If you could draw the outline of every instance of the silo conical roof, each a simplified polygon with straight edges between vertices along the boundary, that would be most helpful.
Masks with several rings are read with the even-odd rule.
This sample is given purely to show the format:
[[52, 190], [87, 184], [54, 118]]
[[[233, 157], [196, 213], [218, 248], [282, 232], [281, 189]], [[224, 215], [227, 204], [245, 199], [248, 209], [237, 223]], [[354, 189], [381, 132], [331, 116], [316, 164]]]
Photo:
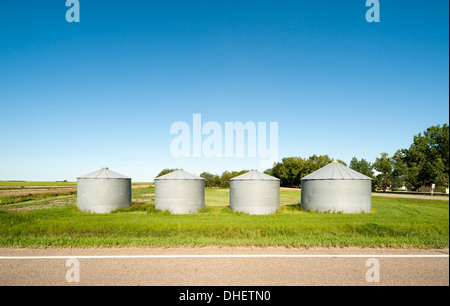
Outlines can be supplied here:
[[121, 179], [129, 179], [129, 177], [123, 175], [113, 171], [109, 170], [109, 168], [101, 168], [101, 169], [91, 173], [85, 175], [77, 178], [85, 179], [86, 178], [92, 179], [91, 178], [103, 179], [107, 178], [106, 179], [110, 178], [113, 179], [123, 178]]
[[155, 178], [155, 180], [204, 180], [204, 178], [191, 174], [187, 172], [182, 169], [179, 169], [159, 177]]
[[274, 177], [260, 172], [261, 171], [256, 170], [252, 170], [239, 176], [235, 177], [229, 180], [279, 180], [279, 179]]
[[372, 180], [371, 178], [364, 175], [337, 162], [332, 162], [324, 167], [302, 178], [301, 180]]

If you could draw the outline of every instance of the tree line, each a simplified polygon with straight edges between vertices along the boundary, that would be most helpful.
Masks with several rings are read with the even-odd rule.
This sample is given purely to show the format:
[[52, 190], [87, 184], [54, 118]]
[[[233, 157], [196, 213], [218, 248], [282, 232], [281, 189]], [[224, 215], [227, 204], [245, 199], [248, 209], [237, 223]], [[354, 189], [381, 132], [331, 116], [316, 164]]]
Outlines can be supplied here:
[[[400, 149], [392, 156], [384, 152], [372, 163], [364, 159], [353, 157], [348, 167], [373, 179], [373, 188], [385, 189], [395, 187], [410, 186], [414, 189], [427, 191], [432, 184], [436, 184], [436, 191], [444, 192], [449, 185], [449, 126], [445, 124], [431, 127], [415, 136], [409, 149]], [[301, 187], [301, 178], [314, 172], [332, 162], [332, 158], [327, 155], [314, 155], [307, 158], [297, 157], [286, 157], [263, 173], [280, 178], [280, 185], [284, 187]], [[204, 172], [199, 175], [205, 179], [205, 187], [215, 187], [228, 188], [230, 179], [248, 172], [248, 170], [225, 172], [220, 175]], [[164, 169], [158, 176], [174, 171], [176, 169]], [[348, 166], [343, 160], [334, 159], [344, 165]]]
[[425, 191], [429, 190], [432, 184], [435, 184], [437, 191], [443, 192], [449, 185], [449, 126], [445, 123], [442, 127], [439, 125], [430, 127], [424, 132], [414, 136], [413, 141], [409, 149], [399, 149], [392, 157], [385, 153], [381, 153], [381, 156], [374, 161], [373, 167], [379, 174], [375, 177], [375, 182], [384, 190], [389, 186], [411, 186], [416, 189]]
[[[436, 191], [444, 192], [449, 185], [449, 126], [446, 124], [429, 127], [425, 132], [414, 135], [413, 142], [408, 149], [400, 149], [392, 156], [384, 152], [372, 163], [364, 159], [359, 160], [354, 156], [349, 165], [350, 168], [363, 174], [373, 179], [373, 188], [379, 188], [385, 190], [389, 188], [396, 187], [409, 186], [416, 190], [428, 191], [434, 183], [436, 187]], [[281, 179], [281, 185], [287, 187], [297, 187], [301, 186], [301, 178], [317, 170], [331, 162], [331, 158], [327, 155], [321, 156], [314, 155], [308, 158], [294, 157], [283, 158], [282, 162], [277, 164], [271, 169], [264, 172]], [[345, 165], [345, 162], [337, 160]]]
[[[238, 176], [248, 172], [248, 170], [243, 170], [241, 171], [224, 171], [220, 176], [216, 174], [212, 174], [208, 172], [204, 172], [200, 174], [200, 178], [201, 177], [205, 179], [205, 187], [211, 188], [216, 187], [225, 188], [229, 188], [230, 180], [231, 179]], [[159, 173], [157, 177], [167, 174], [176, 170], [177, 169], [164, 169]]]

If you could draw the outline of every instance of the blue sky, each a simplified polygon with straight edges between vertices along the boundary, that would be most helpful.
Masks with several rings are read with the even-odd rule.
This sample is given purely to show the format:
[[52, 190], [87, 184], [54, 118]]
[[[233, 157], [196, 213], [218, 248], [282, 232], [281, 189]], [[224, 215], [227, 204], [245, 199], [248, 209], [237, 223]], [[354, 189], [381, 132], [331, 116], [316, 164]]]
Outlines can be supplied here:
[[253, 1], [118, 1], [80, 0], [80, 23], [68, 23], [65, 19], [67, 8], [64, 1], [9, 1], [0, 1], [0, 180], [75, 180], [79, 176], [105, 166], [131, 177], [136, 181], [151, 181], [163, 168], [182, 168], [192, 173], [258, 168], [258, 158], [172, 158], [169, 145], [176, 136], [169, 134], [173, 122], [182, 121], [192, 125], [193, 114], [201, 114], [203, 122], [279, 122], [279, 158], [325, 154], [349, 162], [353, 156], [373, 161], [382, 152], [393, 154], [397, 149], [408, 148], [414, 136], [430, 126], [449, 122], [449, 1], [424, 1], [380, 0], [381, 23], [367, 23], [365, 0], [337, 1]]

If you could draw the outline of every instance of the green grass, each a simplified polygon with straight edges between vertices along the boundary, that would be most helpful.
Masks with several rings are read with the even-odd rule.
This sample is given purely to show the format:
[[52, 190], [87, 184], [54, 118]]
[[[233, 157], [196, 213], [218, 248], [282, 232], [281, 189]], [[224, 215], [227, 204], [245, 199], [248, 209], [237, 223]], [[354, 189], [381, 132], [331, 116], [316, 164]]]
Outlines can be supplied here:
[[111, 214], [92, 214], [76, 211], [76, 196], [57, 197], [4, 206], [0, 211], [0, 247], [139, 247], [206, 246], [210, 245], [223, 246], [341, 247], [357, 246], [364, 247], [426, 248], [449, 248], [449, 202], [437, 200], [421, 200], [398, 198], [373, 197], [373, 212], [369, 214], [326, 214], [305, 212], [298, 206], [300, 191], [282, 190], [280, 197], [285, 205], [275, 214], [264, 216], [254, 216], [232, 212], [228, 206], [228, 189], [206, 189], [206, 197], [207, 207], [198, 213], [191, 215], [171, 215], [154, 209], [152, 197], [146, 195], [154, 193], [154, 187], [132, 189], [134, 203], [130, 208], [115, 211]]
[[144, 201], [149, 201], [153, 199], [155, 197], [150, 195], [153, 195], [155, 192], [155, 187], [153, 186], [145, 187], [138, 186], [134, 186], [132, 189], [132, 198], [135, 199], [140, 199]]
[[[229, 205], [229, 189], [219, 188], [205, 188], [205, 200], [208, 205], [213, 206], [225, 206]], [[280, 190], [280, 203], [283, 207], [283, 205], [292, 205], [299, 204], [300, 200], [300, 190]]]
[[205, 188], [205, 202], [210, 206], [225, 206], [229, 204], [229, 189], [219, 188]]

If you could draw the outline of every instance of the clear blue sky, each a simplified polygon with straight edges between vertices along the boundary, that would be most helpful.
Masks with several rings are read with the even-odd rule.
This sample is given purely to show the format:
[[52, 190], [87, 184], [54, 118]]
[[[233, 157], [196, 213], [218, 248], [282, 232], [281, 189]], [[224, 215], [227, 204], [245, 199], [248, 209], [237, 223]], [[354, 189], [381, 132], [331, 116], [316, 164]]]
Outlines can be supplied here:
[[191, 173], [212, 172], [258, 168], [258, 160], [254, 158], [172, 158], [169, 145], [175, 136], [170, 134], [170, 126], [178, 120], [192, 124], [192, 114], [200, 113], [204, 122], [279, 122], [279, 157], [326, 154], [349, 163], [353, 156], [373, 161], [382, 152], [393, 154], [397, 149], [408, 148], [414, 136], [433, 125], [449, 123], [449, 2], [441, 0], [429, 1], [381, 0], [381, 23], [367, 23], [365, 0], [283, 1], [250, 0], [202, 1], [120, 1], [80, 0], [80, 23], [67, 23], [65, 1], [8, 1], [0, 1], [0, 180], [74, 180], [105, 165], [138, 181], [151, 181], [163, 168], [183, 168]]

